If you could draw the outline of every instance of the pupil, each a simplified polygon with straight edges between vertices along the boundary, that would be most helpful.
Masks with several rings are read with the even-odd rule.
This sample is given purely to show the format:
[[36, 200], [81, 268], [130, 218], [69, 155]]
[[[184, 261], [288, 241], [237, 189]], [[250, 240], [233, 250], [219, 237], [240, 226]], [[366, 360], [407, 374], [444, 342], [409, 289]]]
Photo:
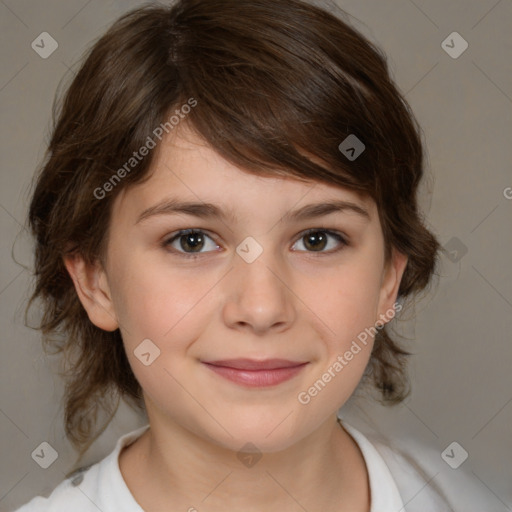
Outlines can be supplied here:
[[[321, 232], [311, 234], [307, 235], [307, 239], [306, 246], [311, 245], [312, 245], [312, 250], [316, 251], [318, 250], [322, 250], [325, 246], [326, 239], [325, 235]], [[319, 248], [316, 244], [315, 246], [315, 241], [319, 241], [321, 242], [321, 246]]]
[[[202, 239], [202, 235], [199, 233], [189, 233], [191, 234], [184, 235], [184, 237], [180, 240], [182, 240], [182, 244], [181, 244], [183, 249], [187, 250], [189, 249], [193, 251], [197, 249], [201, 249], [202, 243], [203, 243]], [[183, 239], [185, 239], [185, 244], [183, 244]]]

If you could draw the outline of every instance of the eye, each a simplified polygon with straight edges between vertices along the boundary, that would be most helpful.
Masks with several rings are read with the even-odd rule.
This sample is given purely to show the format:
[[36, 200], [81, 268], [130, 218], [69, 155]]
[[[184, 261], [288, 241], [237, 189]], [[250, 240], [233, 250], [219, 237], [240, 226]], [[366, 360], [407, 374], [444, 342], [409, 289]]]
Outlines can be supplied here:
[[210, 250], [214, 250], [220, 247], [212, 240], [213, 239], [202, 230], [192, 229], [178, 231], [175, 235], [163, 242], [164, 248], [172, 247], [173, 252], [177, 252], [186, 257], [193, 257], [197, 254], [201, 254], [208, 251], [201, 251], [205, 248], [208, 249], [208, 245], [207, 241], [211, 240]]
[[[339, 233], [329, 230], [314, 228], [315, 229], [310, 229], [303, 233], [296, 243], [304, 241], [303, 244], [307, 252], [323, 252], [332, 253], [341, 250], [343, 247], [348, 245], [348, 243], [343, 236]], [[334, 245], [334, 250], [325, 250], [329, 245], [329, 238], [333, 239], [336, 241], [330, 244], [330, 249]], [[341, 247], [336, 248], [337, 245], [341, 245]]]
[[[178, 232], [162, 243], [163, 247], [177, 253], [181, 256], [194, 258], [201, 254], [214, 251], [220, 248], [207, 233], [202, 230], [196, 229], [185, 229]], [[302, 243], [306, 249], [298, 249], [306, 252], [329, 253], [334, 253], [349, 245], [344, 236], [337, 232], [330, 230], [318, 228], [314, 228], [302, 233], [301, 236], [294, 245]], [[208, 248], [208, 240], [210, 244]]]

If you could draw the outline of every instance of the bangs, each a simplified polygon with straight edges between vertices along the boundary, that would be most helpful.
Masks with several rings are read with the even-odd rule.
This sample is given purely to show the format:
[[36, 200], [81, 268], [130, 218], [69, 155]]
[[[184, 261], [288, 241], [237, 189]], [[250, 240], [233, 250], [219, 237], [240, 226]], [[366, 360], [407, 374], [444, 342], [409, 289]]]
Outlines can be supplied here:
[[[198, 104], [188, 118], [195, 131], [223, 157], [234, 165], [260, 174], [285, 175], [339, 185], [367, 193], [376, 199], [378, 173], [374, 163], [381, 142], [378, 137], [381, 132], [370, 112], [386, 100], [375, 81], [368, 75], [361, 76], [361, 68], [373, 70], [381, 81], [385, 64], [380, 55], [370, 51], [359, 44], [359, 48], [344, 47], [339, 41], [339, 20], [326, 13], [291, 2], [282, 17], [274, 11], [280, 7], [267, 2], [222, 2], [190, 2], [185, 11], [177, 14], [174, 26], [168, 64], [176, 68], [183, 96], [196, 97]], [[348, 135], [354, 135], [365, 144], [365, 151], [355, 161], [350, 161], [337, 148]], [[295, 24], [283, 29], [283, 17], [293, 19]], [[352, 61], [355, 49], [359, 63], [356, 72]], [[350, 28], [347, 33], [357, 41]], [[361, 59], [368, 61], [362, 66]]]

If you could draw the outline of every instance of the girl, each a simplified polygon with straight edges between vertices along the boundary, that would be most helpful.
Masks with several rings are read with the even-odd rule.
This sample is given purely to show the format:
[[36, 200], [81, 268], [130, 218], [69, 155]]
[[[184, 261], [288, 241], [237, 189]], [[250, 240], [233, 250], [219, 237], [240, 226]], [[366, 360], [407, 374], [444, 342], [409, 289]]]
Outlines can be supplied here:
[[[424, 289], [433, 275], [439, 244], [422, 222], [416, 195], [423, 172], [423, 150], [416, 120], [390, 78], [384, 55], [360, 34], [332, 14], [299, 0], [180, 0], [170, 6], [144, 6], [125, 15], [94, 45], [64, 97], [30, 205], [29, 222], [36, 240], [36, 286], [32, 299], [42, 299], [45, 313], [41, 325], [46, 341], [59, 347], [68, 365], [65, 417], [66, 435], [83, 453], [106, 425], [94, 425], [99, 411], [113, 415], [120, 397], [147, 413], [148, 425], [121, 437], [107, 458], [66, 478], [48, 498], [36, 497], [19, 511], [265, 511], [383, 512], [405, 510], [450, 510], [451, 497], [442, 498], [399, 454], [369, 439], [337, 415], [360, 383], [372, 382], [388, 405], [402, 401], [408, 394], [405, 355], [386, 328], [405, 299]], [[405, 502], [418, 489], [420, 499]]]

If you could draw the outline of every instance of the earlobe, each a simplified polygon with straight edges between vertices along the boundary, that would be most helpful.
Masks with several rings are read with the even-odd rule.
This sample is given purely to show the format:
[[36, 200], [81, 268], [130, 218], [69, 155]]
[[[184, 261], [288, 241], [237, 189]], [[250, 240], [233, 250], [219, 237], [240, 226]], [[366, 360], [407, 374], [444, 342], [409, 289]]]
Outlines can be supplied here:
[[74, 284], [78, 296], [92, 323], [103, 330], [110, 331], [116, 330], [119, 326], [105, 272], [99, 262], [93, 265], [86, 263], [81, 255], [75, 254], [64, 256], [63, 260], [67, 270]]
[[394, 310], [394, 306], [398, 293], [403, 274], [406, 268], [408, 259], [407, 255], [400, 252], [393, 248], [392, 255], [390, 260], [383, 273], [378, 312], [380, 314], [380, 318], [389, 311]]

